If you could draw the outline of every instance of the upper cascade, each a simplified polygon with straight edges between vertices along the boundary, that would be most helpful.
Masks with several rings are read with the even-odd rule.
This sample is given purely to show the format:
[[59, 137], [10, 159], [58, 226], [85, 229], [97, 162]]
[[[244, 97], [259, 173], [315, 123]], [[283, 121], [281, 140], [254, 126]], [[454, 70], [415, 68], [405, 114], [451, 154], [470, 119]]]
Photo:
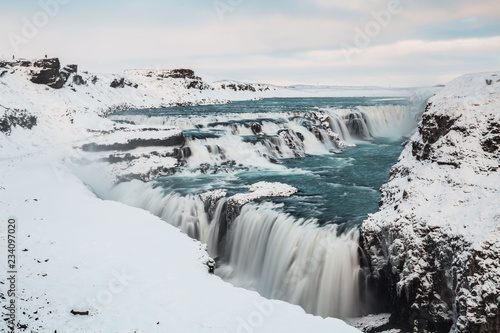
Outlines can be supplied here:
[[249, 112], [227, 113], [180, 114], [173, 117], [162, 112], [140, 112], [132, 114], [116, 114], [109, 117], [118, 123], [137, 126], [154, 126], [179, 127], [185, 138], [184, 161], [178, 166], [197, 169], [204, 173], [224, 172], [230, 169], [263, 167], [269, 169], [279, 168], [280, 160], [286, 159], [341, 152], [346, 148], [381, 137], [401, 138], [411, 130], [414, 120], [410, 105], [393, 105], [366, 106], [353, 109], [322, 108], [306, 111], [253, 113]]

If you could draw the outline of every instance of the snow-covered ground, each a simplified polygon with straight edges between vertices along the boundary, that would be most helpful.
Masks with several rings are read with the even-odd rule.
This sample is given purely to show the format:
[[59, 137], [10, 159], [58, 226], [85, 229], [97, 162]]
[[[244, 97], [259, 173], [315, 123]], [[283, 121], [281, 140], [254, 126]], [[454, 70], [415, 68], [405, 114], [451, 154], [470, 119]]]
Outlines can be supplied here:
[[[0, 79], [0, 118], [12, 111], [17, 114], [22, 110], [37, 118], [32, 130], [13, 125], [8, 134], [0, 132], [0, 251], [3, 255], [0, 266], [0, 286], [2, 309], [1, 331], [8, 331], [8, 312], [4, 307], [10, 299], [7, 294], [7, 218], [14, 218], [17, 226], [17, 314], [16, 323], [21, 331], [50, 332], [329, 332], [358, 332], [338, 319], [316, 317], [305, 313], [300, 307], [279, 301], [269, 301], [254, 292], [235, 287], [208, 273], [208, 256], [204, 246], [150, 213], [115, 202], [100, 200], [62, 160], [79, 160], [83, 153], [74, 149], [92, 141], [105, 144], [126, 143], [137, 137], [138, 129], [130, 130], [131, 137], [117, 138], [111, 142], [101, 137], [103, 132], [113, 133], [115, 129], [111, 121], [97, 116], [119, 107], [155, 107], [180, 103], [208, 103], [223, 102], [228, 99], [246, 99], [280, 95], [271, 87], [266, 93], [210, 90], [187, 89], [185, 84], [197, 79], [158, 78], [156, 74], [145, 76], [143, 71], [129, 71], [121, 75], [96, 76], [85, 72], [80, 73], [86, 85], [67, 84], [59, 90], [30, 82], [32, 67], [10, 66]], [[147, 132], [151, 140], [164, 139], [165, 133]], [[111, 88], [110, 83], [125, 77], [123, 88]], [[106, 182], [106, 172], [98, 169], [93, 176]], [[174, 135], [176, 130], [164, 129]]]

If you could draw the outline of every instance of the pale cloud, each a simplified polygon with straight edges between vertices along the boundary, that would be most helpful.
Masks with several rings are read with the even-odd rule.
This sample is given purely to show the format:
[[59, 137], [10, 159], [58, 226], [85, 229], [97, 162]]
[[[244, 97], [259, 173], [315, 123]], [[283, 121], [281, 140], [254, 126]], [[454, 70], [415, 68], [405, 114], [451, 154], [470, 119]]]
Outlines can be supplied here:
[[371, 9], [377, 8], [377, 5], [381, 3], [381, 1], [373, 0], [351, 0], [347, 1], [343, 0], [313, 0], [312, 2], [317, 5], [321, 7], [334, 8], [342, 8], [350, 10], [361, 11], [365, 11]]
[[345, 52], [340, 49], [309, 51], [306, 55], [310, 62], [316, 66], [323, 66], [329, 64], [333, 66], [370, 66], [374, 64], [381, 65], [389, 65], [404, 61], [405, 57], [426, 55], [439, 57], [448, 56], [462, 57], [493, 54], [498, 54], [497, 58], [500, 65], [500, 35], [495, 37], [462, 39], [435, 41], [413, 40], [407, 40], [387, 45], [379, 45], [362, 49], [354, 49], [357, 53], [352, 52], [349, 62], [345, 57]]
[[[402, 11], [391, 15], [389, 23], [370, 39], [367, 45], [352, 54], [352, 62], [347, 62], [341, 49], [342, 42], [354, 46], [357, 31], [364, 31], [368, 25], [376, 21], [374, 14], [388, 9], [388, 4], [397, 0], [280, 0], [272, 3], [248, 0], [241, 2], [221, 20], [210, 1], [198, 0], [183, 0], [179, 2], [150, 1], [140, 4], [130, 0], [112, 3], [89, 0], [90, 3], [71, 2], [26, 44], [21, 46], [18, 56], [34, 58], [47, 54], [61, 57], [63, 62], [79, 63], [80, 67], [92, 71], [116, 72], [129, 67], [192, 67], [216, 79], [218, 73], [225, 78], [264, 80], [271, 82], [316, 82], [336, 84], [377, 84], [376, 80], [382, 80], [380, 84], [401, 84], [438, 83], [462, 71], [497, 69], [500, 51], [500, 0], [456, 0], [430, 1], [400, 0]], [[21, 33], [22, 25], [21, 16], [30, 17], [39, 9], [34, 1], [30, 6], [11, 8], [2, 12], [0, 23], [0, 55], [11, 57], [12, 48], [5, 34], [9, 32]]]
[[405, 19], [401, 20], [406, 23], [407, 26], [420, 27], [425, 25], [438, 24], [442, 24], [448, 22], [474, 18], [477, 20], [480, 16], [483, 20], [500, 19], [500, 5], [493, 0], [483, 0], [479, 1], [457, 2], [450, 6], [445, 7], [438, 6], [440, 3], [436, 1], [435, 6], [414, 1], [403, 7], [406, 9], [400, 15]]

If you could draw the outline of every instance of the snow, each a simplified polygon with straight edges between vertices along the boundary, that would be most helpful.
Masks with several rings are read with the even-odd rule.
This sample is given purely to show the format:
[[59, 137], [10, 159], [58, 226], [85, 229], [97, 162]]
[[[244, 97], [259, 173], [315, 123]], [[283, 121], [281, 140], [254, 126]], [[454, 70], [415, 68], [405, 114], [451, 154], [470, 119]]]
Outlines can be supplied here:
[[356, 327], [364, 332], [369, 332], [374, 331], [372, 332], [389, 333], [398, 333], [402, 332], [398, 329], [390, 329], [384, 330], [384, 328], [389, 326], [390, 313], [381, 313], [383, 314], [370, 315], [362, 317], [354, 318], [350, 318], [346, 319], [346, 322], [355, 327]]
[[[38, 117], [38, 124], [31, 130], [15, 127], [10, 135], [0, 134], [0, 206], [2, 226], [0, 247], [6, 249], [5, 219], [12, 217], [17, 220], [18, 272], [17, 277], [18, 303], [17, 320], [30, 331], [49, 332], [164, 332], [359, 332], [338, 319], [316, 317], [305, 313], [300, 307], [280, 301], [267, 300], [254, 292], [235, 287], [208, 273], [206, 245], [191, 239], [185, 234], [148, 212], [113, 201], [101, 200], [76, 174], [68, 162], [85, 158], [85, 154], [78, 148], [87, 142], [124, 143], [145, 133], [151, 138], [164, 138], [179, 131], [165, 128], [165, 132], [156, 133], [135, 128], [115, 134], [114, 123], [97, 116], [119, 106], [137, 107], [157, 107], [181, 102], [204, 103], [224, 102], [219, 93], [210, 91], [187, 91], [180, 79], [157, 79], [143, 76], [136, 70], [120, 75], [99, 75], [96, 83], [56, 90], [29, 82], [29, 68], [15, 67], [0, 79], [0, 104], [10, 109], [24, 109]], [[284, 195], [292, 190], [282, 186], [265, 184], [252, 193]], [[110, 170], [97, 167], [87, 175], [105, 183]], [[109, 88], [110, 81], [122, 77], [139, 87]], [[6, 261], [1, 260], [2, 279], [7, 270]], [[83, 80], [91, 81], [93, 74], [82, 72]], [[0, 319], [0, 330], [7, 330], [6, 321]], [[4, 294], [6, 286], [2, 283], [0, 291]]]
[[223, 189], [216, 189], [218, 190], [213, 190], [205, 192], [199, 195], [202, 201], [205, 202], [212, 200], [215, 202], [221, 198], [226, 196], [227, 192], [227, 190]]
[[239, 193], [232, 196], [230, 200], [234, 202], [239, 206], [262, 197], [288, 197], [298, 192], [298, 189], [287, 184], [276, 182], [271, 183], [263, 181], [251, 185], [249, 188], [250, 193]]

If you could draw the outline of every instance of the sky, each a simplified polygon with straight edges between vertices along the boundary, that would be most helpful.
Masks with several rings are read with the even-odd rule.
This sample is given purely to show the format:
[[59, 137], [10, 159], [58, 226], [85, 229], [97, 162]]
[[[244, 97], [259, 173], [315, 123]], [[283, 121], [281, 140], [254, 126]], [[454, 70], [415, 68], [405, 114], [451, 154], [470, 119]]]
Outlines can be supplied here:
[[285, 85], [295, 84], [400, 87], [444, 84], [464, 73], [500, 70], [500, 0], [342, 0], [149, 0], [143, 1], [115, 0], [0, 0], [0, 56], [6, 58], [24, 58], [59, 57], [63, 64], [77, 63], [81, 70], [101, 73], [119, 73], [125, 69], [138, 68], [161, 69], [190, 68], [209, 82], [224, 79]]

